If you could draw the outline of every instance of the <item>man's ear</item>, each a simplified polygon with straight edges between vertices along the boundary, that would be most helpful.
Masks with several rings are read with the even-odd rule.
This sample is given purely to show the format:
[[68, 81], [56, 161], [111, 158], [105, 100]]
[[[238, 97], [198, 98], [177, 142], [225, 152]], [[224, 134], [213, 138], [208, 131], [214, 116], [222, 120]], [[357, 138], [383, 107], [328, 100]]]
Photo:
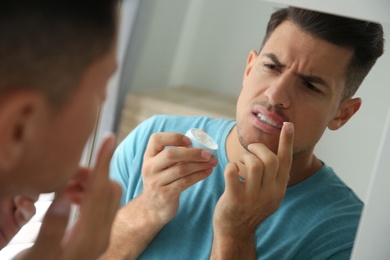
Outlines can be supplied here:
[[336, 130], [342, 127], [345, 123], [349, 121], [349, 120], [359, 109], [361, 105], [362, 101], [360, 98], [350, 98], [345, 100], [341, 103], [339, 107], [338, 112], [335, 118], [329, 122], [328, 127], [331, 130]]
[[0, 99], [0, 171], [6, 171], [11, 169], [19, 163], [23, 159], [22, 157], [25, 151], [27, 138], [31, 138], [31, 129], [35, 127], [38, 122], [36, 120], [36, 113], [41, 110], [43, 100], [38, 93], [21, 91], [17, 91], [7, 94]]
[[255, 50], [252, 50], [249, 54], [247, 60], [246, 68], [245, 71], [244, 76], [244, 80], [245, 80], [251, 71], [259, 55]]

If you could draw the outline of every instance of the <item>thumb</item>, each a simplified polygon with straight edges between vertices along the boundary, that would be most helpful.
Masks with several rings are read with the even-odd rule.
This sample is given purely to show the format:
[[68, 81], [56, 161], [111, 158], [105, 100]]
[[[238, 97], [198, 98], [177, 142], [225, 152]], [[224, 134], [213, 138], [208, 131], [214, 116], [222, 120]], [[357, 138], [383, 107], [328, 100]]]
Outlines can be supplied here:
[[36, 211], [35, 203], [37, 199], [38, 198], [31, 198], [20, 196], [18, 196], [14, 198], [15, 207], [16, 207], [14, 215], [15, 220], [19, 227], [21, 227], [24, 225], [35, 215]]
[[68, 222], [70, 211], [71, 202], [68, 198], [64, 193], [61, 193], [56, 196], [48, 210], [43, 220], [41, 228], [36, 241], [32, 249], [33, 255], [29, 255], [32, 257], [40, 257], [44, 256], [48, 259], [51, 259], [59, 253], [60, 246], [64, 236]]
[[238, 185], [240, 184], [239, 175], [239, 169], [237, 165], [237, 164], [229, 162], [226, 166], [225, 169], [224, 174], [226, 186], [225, 191], [226, 189], [226, 192], [231, 194], [235, 196], [237, 194], [238, 190]]

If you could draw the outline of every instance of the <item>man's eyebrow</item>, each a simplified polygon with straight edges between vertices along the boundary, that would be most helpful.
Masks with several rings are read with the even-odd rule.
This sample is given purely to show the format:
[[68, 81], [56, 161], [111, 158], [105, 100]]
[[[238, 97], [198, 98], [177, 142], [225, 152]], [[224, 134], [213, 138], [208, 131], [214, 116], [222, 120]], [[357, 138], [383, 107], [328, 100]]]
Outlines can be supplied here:
[[327, 88], [329, 88], [329, 86], [327, 82], [320, 77], [316, 76], [305, 75], [301, 74], [297, 74], [297, 76], [301, 78], [303, 80], [312, 83], [318, 84], [323, 86]]
[[283, 68], [287, 66], [283, 64], [282, 63], [279, 59], [278, 59], [276, 55], [272, 53], [266, 53], [261, 56], [264, 56], [272, 60], [272, 62], [274, 62], [277, 66]]
[[[323, 79], [320, 77], [312, 75], [308, 75], [298, 74], [296, 75], [302, 79], [303, 80], [312, 83], [319, 84], [325, 87], [329, 88], [329, 84]], [[264, 56], [272, 60], [277, 66], [281, 68], [285, 68], [287, 66], [281, 62], [274, 53], [266, 53], [261, 56]]]

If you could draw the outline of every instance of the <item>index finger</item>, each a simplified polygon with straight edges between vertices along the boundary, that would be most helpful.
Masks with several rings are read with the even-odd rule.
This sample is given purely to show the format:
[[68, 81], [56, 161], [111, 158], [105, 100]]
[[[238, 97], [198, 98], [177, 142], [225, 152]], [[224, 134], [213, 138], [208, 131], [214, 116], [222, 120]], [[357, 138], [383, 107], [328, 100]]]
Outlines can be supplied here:
[[115, 137], [111, 134], [104, 139], [102, 144], [99, 150], [96, 162], [95, 169], [92, 180], [93, 179], [97, 178], [100, 180], [104, 183], [106, 183], [109, 178], [109, 167], [110, 163], [115, 147]]
[[153, 157], [155, 156], [165, 149], [166, 146], [177, 146], [188, 147], [191, 143], [190, 139], [184, 135], [183, 134], [170, 132], [171, 133], [165, 132], [160, 132], [158, 133], [154, 133], [150, 138], [145, 152], [145, 156], [148, 157]]
[[[80, 211], [87, 212], [81, 217], [87, 218], [94, 214], [101, 216], [108, 216], [99, 218], [97, 219], [107, 221], [108, 219], [111, 224], [111, 217], [114, 217], [117, 209], [119, 208], [119, 204], [122, 192], [120, 185], [109, 179], [109, 171], [110, 163], [115, 147], [115, 140], [114, 135], [110, 134], [104, 140], [99, 151], [95, 167], [89, 171], [91, 176], [87, 181], [88, 183], [86, 187], [84, 204], [81, 206]], [[99, 206], [95, 206], [97, 201], [99, 201]]]
[[279, 168], [278, 173], [277, 180], [288, 183], [288, 180], [292, 162], [293, 152], [294, 127], [294, 126], [291, 122], [285, 122], [283, 125], [280, 136], [278, 148], [277, 156], [279, 160]]

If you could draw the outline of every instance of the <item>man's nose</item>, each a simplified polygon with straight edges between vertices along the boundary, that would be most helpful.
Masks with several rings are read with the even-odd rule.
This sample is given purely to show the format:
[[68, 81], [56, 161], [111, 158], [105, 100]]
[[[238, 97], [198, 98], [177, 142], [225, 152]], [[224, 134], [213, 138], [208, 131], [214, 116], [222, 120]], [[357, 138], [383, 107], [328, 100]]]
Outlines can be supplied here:
[[285, 108], [289, 107], [291, 103], [291, 96], [290, 94], [292, 90], [291, 86], [293, 85], [292, 78], [288, 75], [282, 75], [270, 83], [265, 92], [265, 96], [266, 96], [270, 105]]

